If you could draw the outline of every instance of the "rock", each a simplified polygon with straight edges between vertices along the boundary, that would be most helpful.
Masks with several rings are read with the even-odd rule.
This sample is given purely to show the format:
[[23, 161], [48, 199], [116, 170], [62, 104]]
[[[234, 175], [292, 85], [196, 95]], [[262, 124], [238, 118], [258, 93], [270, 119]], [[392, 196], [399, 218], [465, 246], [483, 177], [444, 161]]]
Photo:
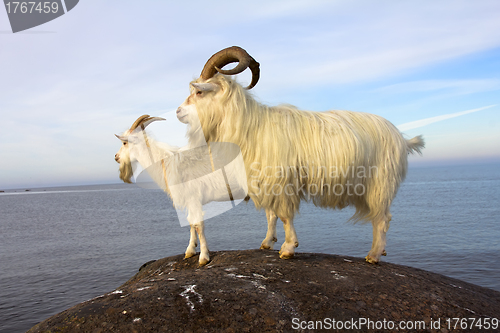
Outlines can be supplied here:
[[[139, 272], [117, 290], [82, 303], [58, 314], [33, 327], [27, 332], [290, 332], [298, 328], [307, 331], [319, 320], [325, 329], [335, 320], [336, 324], [357, 323], [352, 332], [367, 332], [369, 320], [375, 325], [392, 322], [398, 325], [402, 321], [425, 321], [426, 328], [418, 331], [440, 332], [453, 331], [448, 325], [447, 318], [498, 318], [500, 313], [500, 292], [418, 269], [383, 262], [377, 265], [366, 263], [364, 259], [323, 254], [297, 253], [293, 259], [280, 261], [278, 251], [260, 250], [210, 252], [212, 261], [204, 267], [199, 267], [197, 256], [184, 260], [183, 254], [149, 262], [141, 267]], [[365, 318], [365, 326], [359, 326]]]

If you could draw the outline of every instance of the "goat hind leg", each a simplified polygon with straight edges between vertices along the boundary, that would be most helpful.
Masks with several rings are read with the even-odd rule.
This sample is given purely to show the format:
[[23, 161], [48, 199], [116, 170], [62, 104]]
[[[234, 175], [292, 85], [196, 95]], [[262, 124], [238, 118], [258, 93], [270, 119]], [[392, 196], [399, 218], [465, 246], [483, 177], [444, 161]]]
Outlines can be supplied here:
[[277, 216], [272, 210], [268, 209], [266, 209], [266, 214], [268, 225], [267, 233], [265, 238], [262, 242], [260, 248], [261, 249], [273, 249], [275, 242], [277, 242], [276, 233], [276, 225], [278, 217]]
[[293, 218], [284, 219], [286, 218], [280, 218], [283, 222], [285, 233], [285, 242], [282, 244], [280, 252], [280, 259], [289, 259], [293, 258], [295, 250], [299, 245], [297, 237], [293, 223]]
[[373, 232], [373, 236], [372, 247], [365, 259], [368, 262], [374, 264], [378, 263], [382, 255], [387, 255], [385, 250], [386, 242], [386, 234], [389, 228], [391, 218], [391, 214], [389, 213], [383, 217], [376, 220], [372, 221]]

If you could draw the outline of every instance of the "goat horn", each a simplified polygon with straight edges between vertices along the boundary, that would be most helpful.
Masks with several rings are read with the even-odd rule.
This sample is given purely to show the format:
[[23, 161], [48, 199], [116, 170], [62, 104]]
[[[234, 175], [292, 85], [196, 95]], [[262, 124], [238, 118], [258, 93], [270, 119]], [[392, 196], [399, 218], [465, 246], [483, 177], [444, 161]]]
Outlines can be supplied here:
[[148, 115], [144, 115], [140, 117], [136, 120], [136, 121], [132, 126], [130, 130], [130, 132], [135, 131], [133, 130], [137, 129], [140, 125], [142, 129], [144, 129], [150, 124], [155, 121], [159, 121], [166, 120], [165, 118], [157, 117], [151, 117]]
[[147, 120], [150, 116], [148, 115], [142, 115], [134, 122], [130, 129], [130, 131], [132, 131], [136, 129], [140, 124]]
[[[233, 46], [224, 49], [214, 54], [207, 62], [202, 70], [201, 77], [203, 80], [207, 80], [213, 77], [218, 72], [227, 75], [234, 75], [242, 72], [248, 67], [252, 72], [252, 81], [246, 89], [252, 89], [257, 83], [260, 76], [260, 64], [243, 49], [237, 46]], [[238, 62], [238, 65], [234, 68], [230, 70], [222, 70], [221, 68], [228, 64], [234, 62]]]

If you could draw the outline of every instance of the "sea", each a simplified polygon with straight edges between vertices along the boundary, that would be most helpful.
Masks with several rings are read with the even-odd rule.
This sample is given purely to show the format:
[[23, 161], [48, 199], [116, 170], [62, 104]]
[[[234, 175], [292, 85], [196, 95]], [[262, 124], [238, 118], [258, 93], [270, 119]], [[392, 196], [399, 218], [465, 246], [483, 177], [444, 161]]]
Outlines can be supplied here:
[[[0, 333], [24, 332], [39, 322], [77, 304], [114, 290], [134, 275], [142, 264], [151, 260], [184, 253], [189, 239], [189, 228], [180, 226], [176, 213], [169, 198], [162, 191], [143, 188], [134, 184], [113, 184], [85, 186], [6, 190], [0, 194]], [[449, 166], [411, 168], [394, 201], [391, 210], [393, 217], [387, 237], [387, 257], [382, 257], [383, 261], [410, 266], [434, 272], [500, 291], [500, 164]], [[311, 252], [364, 257], [371, 248], [372, 227], [368, 224], [346, 222], [353, 214], [353, 209], [325, 210], [304, 202], [294, 221], [300, 245], [296, 252]], [[253, 203], [241, 203], [229, 211], [206, 221], [206, 236], [211, 251], [258, 249], [267, 229], [265, 213], [254, 208]], [[278, 250], [284, 239], [283, 228], [278, 220]]]

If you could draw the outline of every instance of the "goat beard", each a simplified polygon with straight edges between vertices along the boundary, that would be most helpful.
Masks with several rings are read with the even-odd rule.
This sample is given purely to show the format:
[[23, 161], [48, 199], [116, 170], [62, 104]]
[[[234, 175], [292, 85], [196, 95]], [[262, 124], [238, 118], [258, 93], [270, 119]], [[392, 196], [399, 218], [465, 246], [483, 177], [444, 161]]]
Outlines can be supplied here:
[[126, 161], [128, 162], [122, 162], [120, 163], [119, 172], [120, 170], [119, 178], [126, 183], [132, 183], [131, 178], [133, 174], [132, 165], [130, 161]]

